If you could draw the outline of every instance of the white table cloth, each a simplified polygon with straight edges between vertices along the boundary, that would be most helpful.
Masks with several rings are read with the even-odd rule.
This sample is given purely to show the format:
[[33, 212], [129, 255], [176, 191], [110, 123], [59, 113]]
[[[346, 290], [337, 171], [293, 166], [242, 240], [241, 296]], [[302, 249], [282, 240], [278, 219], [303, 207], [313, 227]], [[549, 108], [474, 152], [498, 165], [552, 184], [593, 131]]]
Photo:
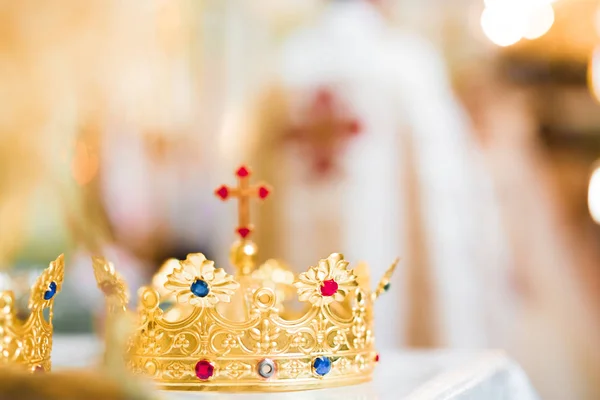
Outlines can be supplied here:
[[[375, 372], [374, 380], [370, 383], [339, 388], [297, 392], [267, 394], [263, 393], [243, 394], [176, 392], [164, 392], [164, 399], [183, 400], [187, 399], [252, 400], [302, 400], [306, 399], [329, 400], [393, 400], [401, 399], [420, 400], [426, 399], [497, 400], [540, 400], [522, 369], [502, 352], [498, 351], [437, 350], [425, 351], [381, 351], [380, 362]], [[64, 336], [58, 335], [54, 337], [53, 364], [54, 369], [92, 366], [98, 363], [102, 349], [101, 343], [94, 336]]]

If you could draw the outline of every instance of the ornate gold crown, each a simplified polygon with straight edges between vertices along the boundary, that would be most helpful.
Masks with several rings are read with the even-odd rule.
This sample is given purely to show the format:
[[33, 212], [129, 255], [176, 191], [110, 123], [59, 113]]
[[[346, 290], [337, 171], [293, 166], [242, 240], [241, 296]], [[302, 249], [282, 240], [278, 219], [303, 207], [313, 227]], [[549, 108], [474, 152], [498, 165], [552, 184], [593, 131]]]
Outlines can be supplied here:
[[[252, 229], [249, 219], [249, 197], [267, 198], [271, 189], [265, 185], [249, 186], [249, 168], [241, 167], [236, 171], [238, 187], [221, 186], [215, 193], [223, 200], [233, 197], [239, 198], [239, 227], [235, 230], [240, 239], [232, 245], [230, 260], [236, 270], [233, 277], [200, 254], [189, 254], [184, 261], [168, 260], [156, 275], [152, 285], [139, 289], [138, 325], [130, 340], [127, 356], [129, 367], [135, 372], [152, 377], [161, 388], [174, 390], [281, 391], [337, 386], [368, 381], [379, 358], [374, 346], [373, 323], [373, 302], [387, 289], [397, 260], [388, 270], [373, 292], [370, 288], [366, 264], [351, 270], [341, 254], [332, 254], [296, 277], [280, 261], [270, 260], [256, 268], [257, 246], [249, 239]], [[117, 274], [112, 264], [101, 258], [94, 258], [94, 267], [99, 286], [105, 294], [109, 308], [112, 312], [126, 310], [128, 297], [126, 284]], [[290, 304], [296, 292], [297, 299], [306, 306], [301, 312]]]
[[[0, 291], [0, 363], [11, 366], [23, 367], [32, 372], [42, 372], [51, 370], [52, 335], [53, 331], [52, 322], [54, 297], [61, 290], [64, 273], [64, 258], [61, 254], [57, 259], [50, 264], [37, 279], [31, 289], [28, 306], [30, 313], [26, 319], [21, 319], [17, 310], [14, 291], [10, 290]], [[44, 309], [49, 309], [48, 320], [44, 316]]]

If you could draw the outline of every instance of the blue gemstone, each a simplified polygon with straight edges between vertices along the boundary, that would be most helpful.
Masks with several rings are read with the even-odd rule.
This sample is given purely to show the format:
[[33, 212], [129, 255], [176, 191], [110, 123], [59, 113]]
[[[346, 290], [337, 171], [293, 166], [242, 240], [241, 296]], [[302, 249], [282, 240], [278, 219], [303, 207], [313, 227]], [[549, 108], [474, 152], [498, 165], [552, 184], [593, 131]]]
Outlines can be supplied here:
[[48, 289], [44, 294], [44, 300], [49, 300], [53, 298], [56, 293], [57, 287], [56, 283], [55, 282], [51, 282]]
[[195, 295], [202, 298], [207, 296], [210, 291], [208, 284], [205, 281], [201, 280], [195, 280], [190, 287], [191, 292]]
[[314, 359], [313, 363], [313, 367], [316, 374], [323, 376], [330, 372], [331, 368], [331, 360], [327, 357], [322, 356]]

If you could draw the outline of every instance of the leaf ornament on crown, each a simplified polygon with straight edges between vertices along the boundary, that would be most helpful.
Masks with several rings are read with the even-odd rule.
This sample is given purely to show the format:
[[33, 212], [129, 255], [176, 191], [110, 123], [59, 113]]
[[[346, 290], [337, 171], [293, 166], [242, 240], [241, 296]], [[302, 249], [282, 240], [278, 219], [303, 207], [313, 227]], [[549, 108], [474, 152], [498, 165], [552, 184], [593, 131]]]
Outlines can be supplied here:
[[106, 298], [107, 306], [109, 312], [120, 310], [125, 311], [129, 300], [129, 292], [127, 284], [120, 274], [116, 271], [113, 264], [102, 257], [92, 257], [93, 268], [98, 287], [102, 291]]
[[300, 301], [307, 301], [316, 306], [321, 306], [329, 304], [334, 301], [342, 302], [349, 291], [358, 286], [354, 272], [347, 269], [349, 263], [343, 259], [343, 254], [335, 253], [326, 258], [319, 261], [316, 267], [310, 267], [308, 271], [300, 274], [294, 284], [297, 288]]
[[64, 275], [64, 255], [61, 254], [57, 259], [51, 262], [48, 268], [44, 270], [42, 274], [37, 279], [32, 289], [28, 307], [31, 309], [38, 308], [46, 308], [53, 304], [53, 301], [56, 294], [61, 291]]
[[179, 303], [188, 303], [191, 305], [199, 307], [213, 307], [220, 302], [230, 302], [231, 298], [240, 285], [234, 281], [233, 276], [226, 273], [224, 269], [220, 268], [215, 268], [213, 261], [209, 260], [201, 253], [196, 253], [187, 255], [186, 260], [180, 261], [179, 267], [175, 268], [172, 273], [167, 276], [167, 281], [164, 287], [174, 293]]

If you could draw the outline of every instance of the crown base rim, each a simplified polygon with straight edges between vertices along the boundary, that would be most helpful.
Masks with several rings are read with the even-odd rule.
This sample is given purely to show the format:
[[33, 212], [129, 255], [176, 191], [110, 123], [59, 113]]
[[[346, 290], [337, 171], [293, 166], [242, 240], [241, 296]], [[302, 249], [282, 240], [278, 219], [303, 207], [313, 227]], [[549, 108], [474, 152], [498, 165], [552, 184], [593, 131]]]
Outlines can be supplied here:
[[296, 384], [293, 380], [277, 381], [269, 381], [250, 383], [243, 383], [233, 386], [231, 382], [212, 382], [168, 383], [160, 382], [156, 383], [157, 389], [165, 391], [200, 392], [227, 392], [231, 393], [242, 392], [289, 392], [333, 388], [345, 386], [350, 386], [367, 383], [372, 380], [372, 373], [366, 375], [337, 377], [318, 379], [299, 380]]

